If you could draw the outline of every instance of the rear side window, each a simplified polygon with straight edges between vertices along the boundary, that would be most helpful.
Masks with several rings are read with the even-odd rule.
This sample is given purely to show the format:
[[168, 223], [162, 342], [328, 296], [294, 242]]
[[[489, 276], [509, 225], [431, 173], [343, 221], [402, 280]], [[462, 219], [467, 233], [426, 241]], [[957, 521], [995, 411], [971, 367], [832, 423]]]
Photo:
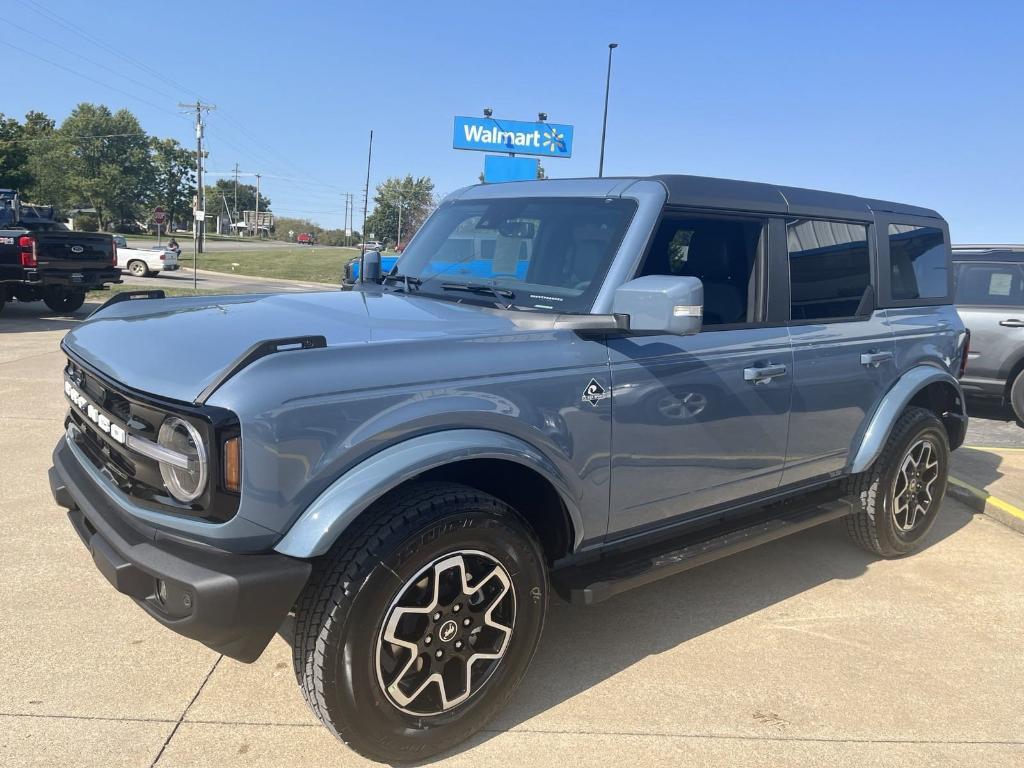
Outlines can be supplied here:
[[956, 303], [965, 306], [1001, 306], [1024, 307], [1024, 271], [1016, 264], [960, 263], [957, 267]]
[[893, 299], [908, 300], [923, 298], [945, 298], [948, 294], [948, 255], [943, 232], [940, 228], [900, 224], [888, 224], [891, 282], [891, 294]]
[[792, 219], [786, 222], [791, 286], [791, 320], [831, 320], [857, 317], [862, 312], [862, 305], [871, 285], [870, 264], [866, 225], [846, 222], [805, 219]]

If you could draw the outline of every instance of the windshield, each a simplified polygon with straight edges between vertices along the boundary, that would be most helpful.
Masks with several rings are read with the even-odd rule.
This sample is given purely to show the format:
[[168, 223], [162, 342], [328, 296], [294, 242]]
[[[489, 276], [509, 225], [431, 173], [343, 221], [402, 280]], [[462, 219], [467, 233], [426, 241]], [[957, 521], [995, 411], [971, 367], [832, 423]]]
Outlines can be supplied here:
[[472, 295], [450, 290], [452, 285], [486, 286], [502, 291], [509, 305], [522, 308], [574, 313], [589, 312], [607, 270], [636, 209], [636, 201], [613, 198], [520, 198], [495, 200], [456, 201], [442, 205], [417, 234], [395, 267], [397, 274], [419, 280], [419, 291], [455, 300], [493, 303], [495, 298], [484, 290]]

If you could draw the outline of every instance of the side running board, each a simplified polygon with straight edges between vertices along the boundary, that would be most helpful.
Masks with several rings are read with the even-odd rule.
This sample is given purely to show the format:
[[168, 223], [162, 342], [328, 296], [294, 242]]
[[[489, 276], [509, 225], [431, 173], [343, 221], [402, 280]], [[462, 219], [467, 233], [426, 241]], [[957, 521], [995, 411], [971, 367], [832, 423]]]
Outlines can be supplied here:
[[165, 290], [155, 289], [153, 290], [141, 290], [120, 292], [113, 295], [89, 315], [90, 318], [107, 308], [116, 304], [126, 301], [133, 301], [151, 299], [161, 299], [166, 298]]
[[848, 515], [853, 509], [851, 501], [840, 498], [812, 506], [778, 505], [772, 518], [759, 517], [757, 522], [747, 527], [736, 528], [709, 538], [706, 532], [700, 539], [692, 535], [682, 539], [663, 543], [555, 571], [552, 575], [553, 587], [563, 598], [578, 604], [594, 604], [623, 592], [774, 540], [785, 536]]
[[327, 346], [326, 338], [322, 335], [308, 335], [260, 341], [253, 345], [222, 371], [199, 395], [195, 401], [195, 405], [202, 405], [226, 382], [246, 367], [264, 357], [280, 352], [323, 348]]

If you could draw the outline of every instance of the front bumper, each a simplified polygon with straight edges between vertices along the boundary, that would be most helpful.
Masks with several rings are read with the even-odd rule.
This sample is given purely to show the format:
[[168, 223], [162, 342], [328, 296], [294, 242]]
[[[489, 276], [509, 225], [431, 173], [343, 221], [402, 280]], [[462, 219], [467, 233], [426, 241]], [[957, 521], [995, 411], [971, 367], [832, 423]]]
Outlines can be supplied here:
[[[116, 590], [134, 599], [139, 606], [167, 628], [202, 643], [220, 653], [243, 662], [255, 662], [283, 622], [310, 575], [311, 563], [275, 553], [252, 555], [235, 554], [178, 540], [156, 531], [146, 532], [120, 518], [104, 500], [104, 493], [85, 472], [63, 437], [54, 451], [49, 477], [54, 500], [67, 510], [72, 525], [89, 550], [98, 569]], [[164, 593], [157, 588], [162, 580]]]

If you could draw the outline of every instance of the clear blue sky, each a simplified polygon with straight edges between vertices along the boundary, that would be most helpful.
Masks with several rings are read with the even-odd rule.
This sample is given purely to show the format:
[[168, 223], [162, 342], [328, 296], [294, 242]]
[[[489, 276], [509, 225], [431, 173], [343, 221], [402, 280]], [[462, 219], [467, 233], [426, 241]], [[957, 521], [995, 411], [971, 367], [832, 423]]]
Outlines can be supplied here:
[[[451, 149], [453, 116], [493, 107], [497, 116], [531, 120], [539, 110], [576, 127], [574, 158], [546, 163], [552, 177], [596, 174], [607, 43], [616, 40], [605, 172], [612, 175], [676, 172], [778, 182], [933, 206], [949, 219], [955, 242], [1024, 242], [1024, 2], [669, 2], [358, 2], [178, 2], [155, 5], [118, 0], [86, 5], [68, 0], [34, 1], [103, 42], [99, 44], [36, 13], [33, 0], [6, 0], [3, 17], [56, 43], [57, 47], [0, 22], [0, 38], [100, 81], [96, 84], [0, 44], [0, 66], [8, 79], [0, 109], [14, 116], [36, 108], [60, 120], [81, 100], [134, 110], [148, 131], [193, 144], [191, 124], [176, 113], [175, 103], [200, 97], [220, 108], [209, 117], [209, 170], [261, 171], [275, 211], [282, 215], [307, 214], [328, 227], [341, 225], [342, 192], [362, 190], [367, 132], [376, 130], [371, 184], [396, 174], [430, 175], [441, 194], [476, 181], [484, 155]], [[181, 89], [110, 53], [113, 48], [145, 61]], [[101, 70], [80, 56], [108, 65]]]

